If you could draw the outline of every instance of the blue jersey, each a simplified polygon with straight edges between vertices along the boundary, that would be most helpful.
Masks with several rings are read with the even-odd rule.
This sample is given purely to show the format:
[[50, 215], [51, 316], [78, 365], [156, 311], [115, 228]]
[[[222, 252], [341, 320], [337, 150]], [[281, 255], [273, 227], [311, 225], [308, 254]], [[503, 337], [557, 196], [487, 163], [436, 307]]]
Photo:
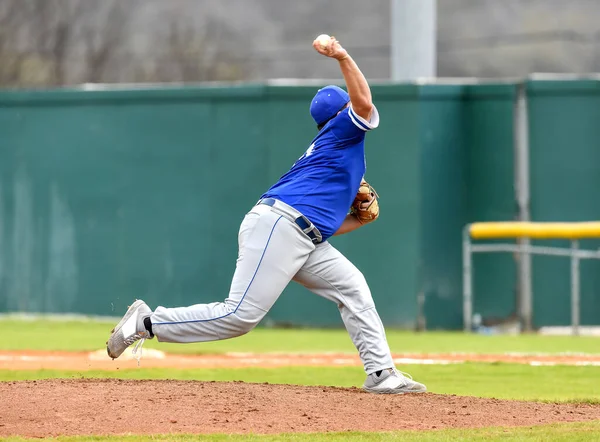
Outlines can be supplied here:
[[366, 169], [364, 142], [366, 132], [377, 127], [379, 123], [379, 116], [376, 108], [373, 108], [371, 121], [367, 121], [356, 114], [349, 106], [327, 123], [312, 142], [310, 146], [285, 175], [264, 194], [262, 198], [270, 197], [280, 200], [298, 210], [318, 228], [324, 240], [330, 237], [338, 230], [345, 218], [355, 197]]

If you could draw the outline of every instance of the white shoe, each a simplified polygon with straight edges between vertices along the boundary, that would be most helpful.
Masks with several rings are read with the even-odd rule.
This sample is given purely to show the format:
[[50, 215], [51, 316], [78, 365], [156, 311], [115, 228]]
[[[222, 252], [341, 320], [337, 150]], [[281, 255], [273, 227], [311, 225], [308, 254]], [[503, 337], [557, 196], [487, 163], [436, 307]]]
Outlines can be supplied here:
[[144, 319], [152, 314], [152, 311], [143, 300], [136, 300], [129, 308], [121, 320], [113, 330], [107, 343], [107, 354], [113, 359], [117, 358], [131, 345], [135, 342], [141, 340], [136, 346], [135, 350], [139, 349], [145, 340], [153, 337], [144, 326]]
[[405, 375], [394, 368], [389, 368], [381, 371], [379, 376], [375, 373], [370, 374], [367, 378], [363, 386], [364, 390], [371, 393], [382, 394], [422, 393], [427, 391], [426, 386], [413, 380], [408, 374]]

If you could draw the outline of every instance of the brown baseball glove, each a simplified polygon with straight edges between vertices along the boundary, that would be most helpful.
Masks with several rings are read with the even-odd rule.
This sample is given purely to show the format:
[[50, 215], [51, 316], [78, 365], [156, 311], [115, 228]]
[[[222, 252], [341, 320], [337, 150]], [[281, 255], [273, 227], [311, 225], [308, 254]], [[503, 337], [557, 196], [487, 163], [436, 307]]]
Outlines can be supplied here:
[[362, 223], [365, 223], [373, 221], [379, 217], [379, 209], [378, 200], [379, 196], [373, 187], [363, 179], [361, 182], [359, 189], [350, 209], [351, 213]]

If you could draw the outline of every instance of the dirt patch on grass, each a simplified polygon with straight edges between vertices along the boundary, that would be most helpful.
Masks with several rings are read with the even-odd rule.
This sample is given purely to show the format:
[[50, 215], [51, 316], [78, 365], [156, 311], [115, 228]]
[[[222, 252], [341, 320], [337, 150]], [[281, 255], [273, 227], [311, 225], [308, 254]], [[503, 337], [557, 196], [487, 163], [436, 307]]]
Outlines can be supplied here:
[[[257, 367], [270, 368], [290, 366], [361, 366], [361, 362], [356, 354], [339, 354], [329, 353], [307, 354], [293, 354], [267, 353], [263, 354], [245, 353], [235, 353], [215, 355], [174, 355], [151, 349], [145, 349], [139, 366], [143, 368], [178, 368], [182, 369], [199, 368], [238, 368]], [[77, 353], [67, 352], [23, 351], [0, 351], [0, 369], [21, 370], [30, 370], [49, 369], [86, 371], [91, 370], [117, 370], [139, 367], [129, 350], [118, 359], [113, 361], [107, 356], [105, 348], [94, 352]], [[600, 366], [600, 355], [547, 355], [503, 354], [492, 355], [480, 354], [394, 354], [394, 360], [398, 366], [409, 364], [454, 364], [468, 362], [502, 362], [535, 365], [593, 365]]]
[[187, 433], [259, 433], [349, 431], [385, 431], [415, 429], [470, 428], [489, 426], [518, 426], [600, 419], [600, 406], [581, 404], [547, 404], [431, 394], [393, 395], [373, 395], [356, 388], [310, 387], [230, 382], [166, 381], [142, 381], [82, 379], [5, 382], [0, 384], [0, 436], [18, 435], [32, 437], [75, 435]]

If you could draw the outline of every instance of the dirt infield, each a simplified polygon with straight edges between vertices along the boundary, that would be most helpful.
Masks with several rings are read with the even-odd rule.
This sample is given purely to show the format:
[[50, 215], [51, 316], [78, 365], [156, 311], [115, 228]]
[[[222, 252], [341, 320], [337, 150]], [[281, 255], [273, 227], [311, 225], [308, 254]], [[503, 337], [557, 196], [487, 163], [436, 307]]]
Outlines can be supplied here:
[[[144, 350], [140, 364], [141, 368], [229, 368], [307, 366], [360, 366], [361, 362], [356, 354], [339, 354], [329, 353], [307, 354], [293, 354], [267, 353], [263, 354], [245, 353], [234, 353], [215, 355], [174, 355], [155, 350]], [[21, 370], [56, 369], [85, 371], [90, 370], [118, 370], [138, 367], [129, 350], [117, 360], [111, 360], [106, 354], [106, 350], [102, 349], [94, 352], [80, 353], [32, 351], [22, 352], [0, 351], [0, 369]], [[580, 355], [572, 354], [550, 355], [504, 354], [393, 354], [396, 365], [415, 364], [454, 364], [468, 362], [505, 362], [535, 365], [591, 365], [600, 366], [600, 355]]]
[[311, 387], [230, 382], [92, 380], [54, 380], [11, 382], [0, 383], [0, 436], [15, 435], [38, 437], [62, 435], [188, 433], [251, 433], [260, 434], [290, 432], [363, 431], [384, 431], [414, 429], [469, 428], [488, 426], [515, 426], [600, 419], [600, 406], [569, 404], [549, 404], [439, 395], [429, 393], [397, 396], [372, 395], [355, 388]]

